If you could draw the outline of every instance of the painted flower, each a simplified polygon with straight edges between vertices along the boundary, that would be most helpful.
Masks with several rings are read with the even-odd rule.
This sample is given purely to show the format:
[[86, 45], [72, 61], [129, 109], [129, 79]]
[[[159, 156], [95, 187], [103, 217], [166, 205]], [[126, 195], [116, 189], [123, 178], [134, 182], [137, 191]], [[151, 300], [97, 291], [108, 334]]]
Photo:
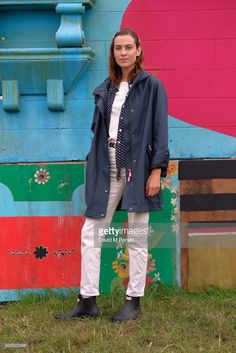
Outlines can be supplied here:
[[[126, 285], [129, 278], [129, 257], [128, 248], [126, 248], [124, 253], [119, 252], [117, 257], [112, 263], [112, 267], [117, 274], [122, 280], [123, 278], [122, 285]], [[155, 259], [152, 259], [152, 254], [148, 254], [147, 274], [148, 274], [153, 271], [156, 270], [155, 265]]]
[[124, 251], [120, 250], [117, 255], [118, 260], [120, 257], [122, 257], [123, 253], [123, 252]]
[[173, 194], [177, 194], [179, 192], [178, 188], [174, 187], [173, 188], [172, 186], [171, 191]]
[[36, 259], [40, 259], [40, 260], [44, 258], [45, 257], [47, 257], [48, 253], [48, 251], [46, 247], [40, 246], [38, 247], [36, 247], [34, 253]]
[[127, 279], [129, 276], [129, 265], [128, 260], [129, 262], [129, 257], [128, 248], [126, 248], [124, 253], [119, 253], [119, 255], [117, 259], [112, 262], [112, 267], [119, 277], [123, 279]]
[[156, 269], [155, 266], [155, 259], [152, 259], [152, 254], [148, 254], [148, 259], [147, 270], [147, 274], [148, 274]]
[[176, 198], [172, 198], [171, 201], [171, 205], [172, 203], [173, 207], [176, 207], [177, 205], [177, 199]]
[[173, 232], [178, 233], [179, 231], [179, 224], [177, 223], [173, 223], [175, 224], [172, 224], [171, 228]]
[[177, 218], [176, 214], [172, 214], [174, 215], [171, 215], [171, 221], [176, 222], [177, 222]]
[[163, 190], [164, 189], [170, 189], [171, 184], [172, 182], [171, 178], [165, 178], [167, 179], [163, 179], [161, 185]]
[[152, 277], [148, 276], [146, 276], [146, 285], [150, 284], [152, 281], [153, 283], [153, 281]]
[[122, 286], [126, 286], [124, 287], [128, 286], [129, 278], [126, 278], [121, 282]]
[[157, 274], [156, 272], [153, 278], [153, 282], [158, 282], [162, 279], [160, 279], [160, 275], [158, 271]]
[[167, 173], [168, 176], [172, 176], [176, 174], [178, 170], [177, 165], [175, 161], [170, 161], [168, 166]]
[[49, 173], [46, 169], [41, 168], [34, 174], [35, 180], [35, 182], [39, 184], [44, 184], [48, 182], [50, 178], [50, 174]]

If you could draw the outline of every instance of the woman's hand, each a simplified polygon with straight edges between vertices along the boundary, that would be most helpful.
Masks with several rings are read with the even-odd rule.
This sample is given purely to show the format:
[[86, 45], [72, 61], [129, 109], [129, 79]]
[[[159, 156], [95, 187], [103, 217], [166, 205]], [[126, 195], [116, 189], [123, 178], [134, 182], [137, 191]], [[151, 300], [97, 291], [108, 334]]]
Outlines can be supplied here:
[[146, 188], [145, 193], [146, 197], [149, 197], [154, 196], [160, 191], [161, 181], [160, 183], [161, 168], [156, 168], [151, 171], [151, 172], [146, 183]]

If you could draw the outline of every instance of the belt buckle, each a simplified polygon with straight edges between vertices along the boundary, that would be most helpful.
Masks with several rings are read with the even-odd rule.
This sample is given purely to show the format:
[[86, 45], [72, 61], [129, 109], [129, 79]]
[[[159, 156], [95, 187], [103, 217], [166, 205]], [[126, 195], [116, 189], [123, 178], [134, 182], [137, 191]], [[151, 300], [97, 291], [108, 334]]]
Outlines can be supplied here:
[[115, 148], [116, 147], [116, 143], [111, 141], [109, 143], [109, 147]]

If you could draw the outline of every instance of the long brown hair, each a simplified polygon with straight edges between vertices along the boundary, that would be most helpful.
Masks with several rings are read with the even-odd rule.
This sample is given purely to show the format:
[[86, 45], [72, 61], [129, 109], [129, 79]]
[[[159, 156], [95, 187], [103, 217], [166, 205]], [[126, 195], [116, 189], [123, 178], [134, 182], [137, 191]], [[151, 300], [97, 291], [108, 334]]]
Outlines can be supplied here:
[[109, 67], [109, 77], [113, 84], [113, 85], [118, 86], [120, 83], [122, 79], [122, 71], [120, 67], [116, 62], [114, 56], [114, 41], [117, 36], [119, 36], [130, 35], [134, 40], [136, 47], [141, 49], [141, 52], [139, 56], [137, 56], [135, 65], [134, 69], [130, 71], [128, 82], [132, 82], [134, 79], [143, 68], [142, 65], [144, 58], [144, 54], [142, 48], [140, 48], [140, 40], [138, 36], [133, 30], [126, 28], [124, 28], [115, 34], [112, 40], [110, 48]]

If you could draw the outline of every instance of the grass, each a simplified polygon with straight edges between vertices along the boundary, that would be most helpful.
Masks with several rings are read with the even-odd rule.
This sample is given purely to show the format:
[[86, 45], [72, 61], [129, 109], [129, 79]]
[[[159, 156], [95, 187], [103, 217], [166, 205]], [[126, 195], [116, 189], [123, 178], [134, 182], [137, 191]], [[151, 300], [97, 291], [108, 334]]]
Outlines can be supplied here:
[[[111, 315], [123, 305], [123, 297], [113, 295], [109, 296], [101, 295], [97, 300], [102, 313], [102, 317], [97, 319], [73, 319], [61, 322], [54, 319], [55, 313], [67, 310], [74, 306], [76, 299], [73, 293], [69, 294], [66, 298], [61, 295], [52, 293], [49, 289], [42, 295], [29, 295], [18, 302], [5, 303], [0, 305], [0, 351], [6, 352], [61, 353], [140, 353], [147, 352], [179, 353], [183, 352], [190, 353], [200, 352], [207, 353], [225, 352], [230, 353], [236, 352], [236, 290], [225, 290], [217, 288], [210, 288], [193, 294], [177, 288], [169, 288], [162, 285], [152, 285], [142, 300], [143, 313], [140, 319], [130, 322], [113, 324], [110, 320]], [[5, 347], [5, 343], [27, 343], [27, 348]]]

